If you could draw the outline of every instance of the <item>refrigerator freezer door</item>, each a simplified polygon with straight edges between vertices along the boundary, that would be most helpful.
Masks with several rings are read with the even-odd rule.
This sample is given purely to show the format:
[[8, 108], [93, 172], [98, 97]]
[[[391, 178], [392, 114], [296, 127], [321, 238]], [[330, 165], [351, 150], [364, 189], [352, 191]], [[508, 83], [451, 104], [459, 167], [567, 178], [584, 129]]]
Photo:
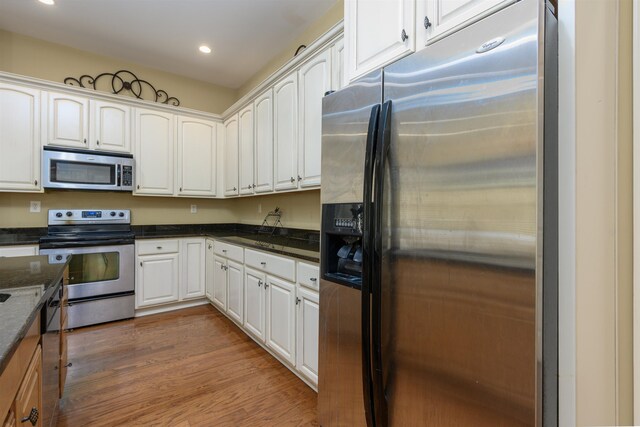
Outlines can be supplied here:
[[385, 69], [383, 99], [393, 101], [388, 166], [385, 172], [384, 198], [374, 202], [383, 203], [382, 256], [382, 374], [389, 419], [377, 425], [401, 426], [432, 425], [516, 426], [540, 424], [539, 411], [537, 356], [540, 344], [537, 332], [539, 318], [538, 243], [542, 236], [539, 192], [542, 108], [543, 56], [540, 52], [543, 4], [536, 0], [523, 0]]
[[345, 88], [323, 98], [322, 123], [322, 175], [321, 202], [325, 204], [346, 203], [361, 203], [363, 195], [363, 174], [367, 133], [372, 107], [382, 101], [382, 71], [378, 70], [362, 78]]

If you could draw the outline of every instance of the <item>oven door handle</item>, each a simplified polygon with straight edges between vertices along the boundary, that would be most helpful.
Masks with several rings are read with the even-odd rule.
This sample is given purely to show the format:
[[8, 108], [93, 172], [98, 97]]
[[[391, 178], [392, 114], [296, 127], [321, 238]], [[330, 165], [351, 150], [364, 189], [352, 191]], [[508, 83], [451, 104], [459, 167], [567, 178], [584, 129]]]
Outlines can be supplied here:
[[113, 246], [133, 244], [135, 239], [126, 239], [115, 239], [106, 241], [104, 240], [89, 240], [66, 242], [54, 242], [40, 243], [40, 249], [60, 249], [73, 248], [88, 247], [97, 246], [101, 247], [106, 246]]

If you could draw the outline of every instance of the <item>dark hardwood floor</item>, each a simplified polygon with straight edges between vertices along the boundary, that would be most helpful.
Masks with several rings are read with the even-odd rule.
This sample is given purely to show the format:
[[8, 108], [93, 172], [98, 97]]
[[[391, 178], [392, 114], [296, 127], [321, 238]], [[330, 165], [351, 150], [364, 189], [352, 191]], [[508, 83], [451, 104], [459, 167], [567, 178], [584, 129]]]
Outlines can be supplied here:
[[65, 392], [61, 404], [58, 426], [177, 426], [181, 427], [204, 426], [291, 426], [316, 425], [316, 393], [248, 337], [213, 307], [207, 305], [147, 317], [78, 329], [68, 335], [69, 360], [74, 364], [69, 368]]

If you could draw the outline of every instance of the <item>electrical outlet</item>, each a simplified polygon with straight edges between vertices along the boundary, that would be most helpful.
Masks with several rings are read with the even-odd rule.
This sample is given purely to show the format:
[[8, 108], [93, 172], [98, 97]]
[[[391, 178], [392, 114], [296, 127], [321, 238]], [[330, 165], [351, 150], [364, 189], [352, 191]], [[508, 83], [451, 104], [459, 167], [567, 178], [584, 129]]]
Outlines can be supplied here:
[[262, 205], [260, 202], [258, 205], [258, 213], [262, 213]]
[[30, 212], [33, 213], [37, 213], [41, 212], [41, 202], [39, 201], [30, 201]]
[[197, 213], [197, 205], [193, 204], [190, 207], [190, 212], [193, 214]]

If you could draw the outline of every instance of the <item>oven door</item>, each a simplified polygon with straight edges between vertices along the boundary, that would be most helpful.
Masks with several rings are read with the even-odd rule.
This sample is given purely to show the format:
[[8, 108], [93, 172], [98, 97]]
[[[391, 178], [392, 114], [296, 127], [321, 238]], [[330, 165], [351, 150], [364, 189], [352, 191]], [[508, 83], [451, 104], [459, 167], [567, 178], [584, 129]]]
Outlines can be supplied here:
[[68, 290], [69, 300], [125, 293], [134, 291], [134, 244], [113, 245], [103, 244], [99, 246], [41, 249], [40, 254], [49, 256], [49, 263], [64, 263], [68, 255], [73, 255], [69, 265], [69, 281]]
[[68, 189], [111, 190], [111, 191], [132, 190], [131, 182], [133, 159], [101, 155], [96, 153], [84, 152], [59, 151], [43, 149], [43, 188]]

